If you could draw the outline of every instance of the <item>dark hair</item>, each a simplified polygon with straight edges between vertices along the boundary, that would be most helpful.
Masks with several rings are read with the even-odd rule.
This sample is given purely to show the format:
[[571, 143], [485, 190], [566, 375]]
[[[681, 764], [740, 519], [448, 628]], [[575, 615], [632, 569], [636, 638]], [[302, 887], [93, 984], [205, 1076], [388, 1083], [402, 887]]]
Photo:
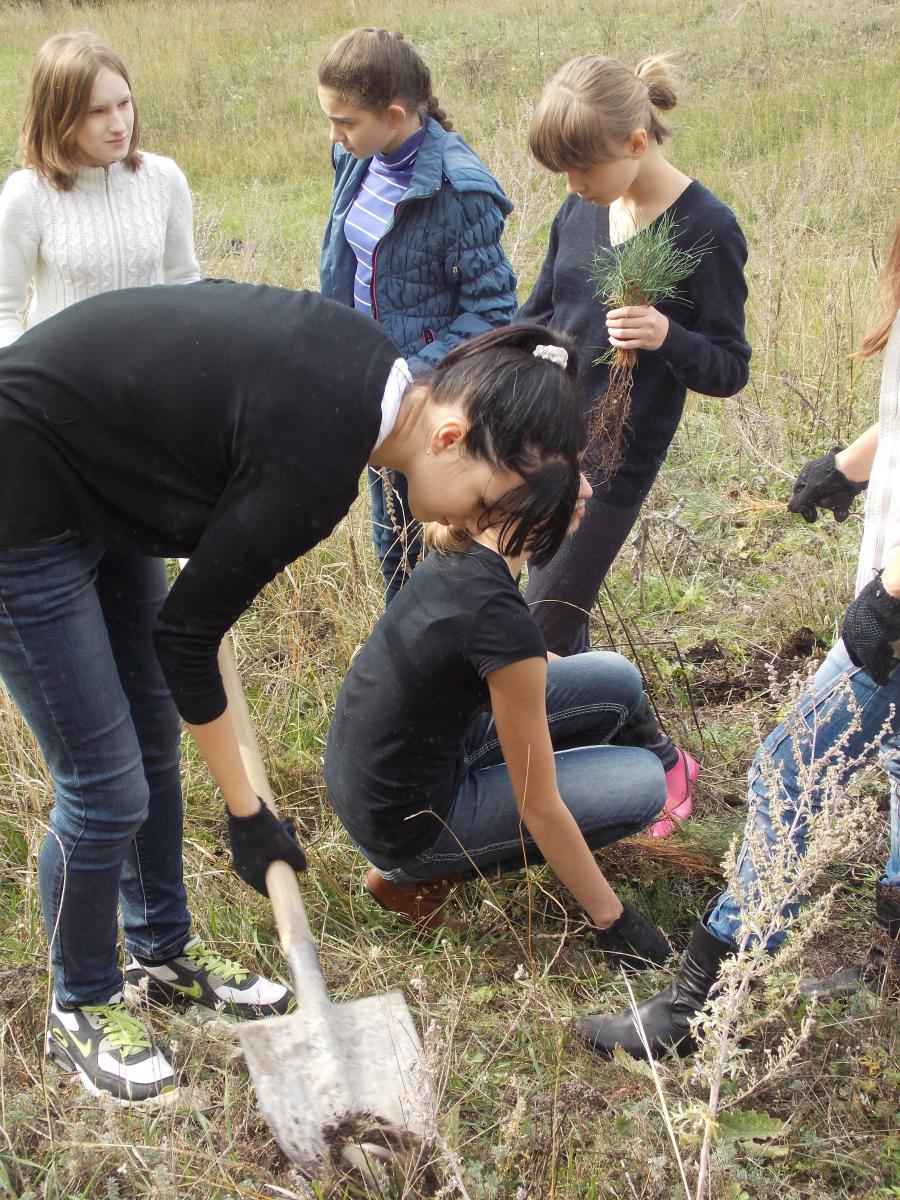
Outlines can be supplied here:
[[[502, 496], [478, 521], [482, 529], [499, 525], [498, 547], [501, 553], [515, 557], [526, 551], [537, 566], [551, 559], [567, 533], [578, 496], [580, 477], [580, 455], [586, 444], [585, 420], [576, 385], [577, 361], [570, 340], [539, 324], [515, 323], [463, 343], [443, 358], [428, 381], [433, 403], [462, 406], [468, 422], [464, 450], [473, 457], [521, 475], [525, 481]], [[566, 368], [533, 353], [538, 345], [562, 347], [569, 355]]]
[[347, 103], [355, 107], [382, 113], [391, 103], [399, 101], [411, 111], [425, 112], [439, 122], [445, 130], [451, 131], [454, 127], [432, 92], [431, 73], [418, 54], [404, 39], [402, 34], [375, 28], [359, 28], [344, 35], [331, 49], [319, 65], [317, 77], [320, 86], [332, 88]]

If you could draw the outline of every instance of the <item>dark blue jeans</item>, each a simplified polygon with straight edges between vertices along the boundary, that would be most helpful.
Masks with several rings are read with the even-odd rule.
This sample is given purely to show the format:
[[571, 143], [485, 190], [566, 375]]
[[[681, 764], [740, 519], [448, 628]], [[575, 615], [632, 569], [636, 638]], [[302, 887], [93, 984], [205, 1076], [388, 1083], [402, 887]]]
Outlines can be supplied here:
[[104, 1002], [123, 987], [117, 948], [117, 907], [121, 912], [127, 949], [145, 959], [163, 959], [180, 952], [188, 938], [190, 922], [182, 876], [183, 813], [179, 765], [180, 721], [155, 657], [150, 634], [168, 589], [162, 561], [105, 551], [72, 534], [32, 547], [0, 551], [0, 676], [38, 741], [53, 781], [55, 800], [39, 863], [40, 890], [57, 999], [68, 1007]]
[[[638, 747], [611, 744], [639, 709], [643, 698], [641, 676], [627, 660], [613, 652], [592, 652], [548, 663], [547, 710], [560, 796], [575, 819], [588, 847], [596, 849], [642, 830], [656, 818], [666, 801], [665, 773], [657, 756]], [[464, 738], [465, 767], [452, 808], [443, 822], [435, 825], [435, 841], [426, 851], [402, 862], [390, 863], [361, 849], [388, 879], [398, 883], [492, 870], [516, 870], [523, 866], [523, 852], [529, 864], [544, 861], [521, 820], [491, 713], [476, 716]]]
[[[769, 856], [781, 832], [787, 831], [801, 856], [806, 850], [810, 821], [820, 820], [821, 790], [814, 786], [809, 813], [799, 805], [802, 791], [809, 788], [810, 768], [818, 762], [823, 771], [835, 747], [840, 747], [840, 759], [830, 767], [844, 782], [859, 768], [861, 756], [873, 754], [872, 745], [887, 726], [888, 733], [878, 755], [886, 772], [890, 791], [890, 851], [881, 880], [887, 885], [900, 887], [900, 666], [892, 671], [887, 684], [878, 686], [865, 671], [853, 665], [839, 639], [785, 719], [774, 728], [755, 757], [748, 774], [750, 816], [737, 864], [741, 891], [748, 911], [756, 909], [759, 873], [770, 869]], [[719, 896], [706, 924], [722, 941], [741, 939], [741, 903], [728, 889]], [[802, 892], [788, 880], [778, 881], [784, 890], [783, 913], [795, 916], [804, 900]], [[775, 949], [785, 938], [783, 930], [768, 939], [766, 948]], [[772, 787], [779, 793], [777, 805], [772, 806]]]

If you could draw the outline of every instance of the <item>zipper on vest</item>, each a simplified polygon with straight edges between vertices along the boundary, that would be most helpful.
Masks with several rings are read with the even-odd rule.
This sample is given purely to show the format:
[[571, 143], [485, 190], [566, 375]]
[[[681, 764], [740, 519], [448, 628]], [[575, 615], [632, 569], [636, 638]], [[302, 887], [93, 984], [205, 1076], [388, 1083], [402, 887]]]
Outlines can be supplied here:
[[110, 191], [110, 185], [109, 166], [104, 166], [104, 190], [108, 219], [112, 236], [111, 240], [113, 251], [115, 270], [115, 281], [114, 286], [117, 291], [124, 287], [124, 256], [122, 247], [121, 234], [114, 208]]

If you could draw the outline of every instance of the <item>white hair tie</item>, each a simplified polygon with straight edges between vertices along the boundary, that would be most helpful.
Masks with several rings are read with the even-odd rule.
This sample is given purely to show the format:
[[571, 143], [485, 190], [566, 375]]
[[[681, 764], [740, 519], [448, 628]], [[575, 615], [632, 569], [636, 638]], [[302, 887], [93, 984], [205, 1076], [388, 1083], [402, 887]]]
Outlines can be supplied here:
[[538, 344], [533, 351], [534, 356], [553, 362], [564, 370], [568, 367], [568, 353], [565, 348], [557, 345]]

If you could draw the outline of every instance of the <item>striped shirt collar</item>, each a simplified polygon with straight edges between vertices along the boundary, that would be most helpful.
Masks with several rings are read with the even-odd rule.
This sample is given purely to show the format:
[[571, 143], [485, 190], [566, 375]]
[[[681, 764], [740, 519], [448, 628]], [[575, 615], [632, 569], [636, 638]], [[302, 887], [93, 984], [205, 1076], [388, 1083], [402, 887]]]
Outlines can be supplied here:
[[376, 162], [387, 170], [401, 172], [409, 169], [415, 160], [425, 134], [425, 124], [421, 123], [419, 129], [415, 132], [396, 149], [388, 154], [377, 153], [374, 157]]

